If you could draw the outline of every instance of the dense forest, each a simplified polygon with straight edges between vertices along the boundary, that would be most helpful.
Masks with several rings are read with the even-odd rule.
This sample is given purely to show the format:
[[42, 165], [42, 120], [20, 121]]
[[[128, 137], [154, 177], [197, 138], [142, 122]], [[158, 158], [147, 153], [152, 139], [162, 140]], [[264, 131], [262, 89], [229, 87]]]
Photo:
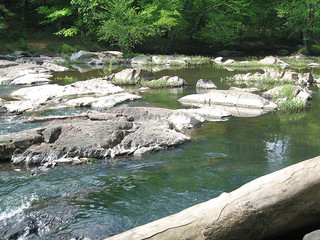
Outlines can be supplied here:
[[320, 0], [314, 0], [66, 0], [4, 0], [0, 5], [0, 41], [7, 43], [14, 43], [22, 46], [30, 40], [41, 39], [56, 39], [60, 42], [69, 38], [69, 45], [64, 44], [64, 48], [72, 49], [76, 42], [85, 42], [92, 41], [86, 46], [93, 48], [93, 46], [120, 50], [126, 52], [134, 51], [156, 53], [184, 52], [195, 53], [213, 52], [222, 48], [256, 50], [260, 48], [273, 49], [284, 47], [296, 50], [306, 54], [320, 54]]

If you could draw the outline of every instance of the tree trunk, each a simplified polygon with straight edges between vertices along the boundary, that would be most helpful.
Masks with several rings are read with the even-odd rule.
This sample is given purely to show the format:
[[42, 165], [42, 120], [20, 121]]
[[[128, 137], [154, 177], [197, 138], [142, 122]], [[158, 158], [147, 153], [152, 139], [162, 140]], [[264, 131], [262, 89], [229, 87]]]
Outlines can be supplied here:
[[320, 156], [303, 162], [302, 162], [254, 180], [248, 183], [236, 190], [230, 193], [224, 193], [216, 198], [189, 208], [178, 213], [136, 228], [107, 239], [112, 240], [123, 240], [128, 239], [132, 240], [153, 239], [165, 240], [176, 239], [200, 240], [204, 239], [225, 240], [253, 240], [266, 239], [285, 235], [297, 230], [319, 224], [320, 218]]

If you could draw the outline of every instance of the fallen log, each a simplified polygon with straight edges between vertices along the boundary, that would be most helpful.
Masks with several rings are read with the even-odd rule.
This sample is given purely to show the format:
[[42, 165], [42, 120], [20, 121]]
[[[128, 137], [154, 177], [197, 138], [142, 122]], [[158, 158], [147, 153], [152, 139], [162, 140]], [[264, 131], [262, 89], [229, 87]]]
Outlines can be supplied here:
[[147, 224], [133, 229], [107, 239], [110, 240], [121, 240], [128, 239], [132, 240], [159, 239], [163, 240], [178, 239], [198, 240], [203, 239], [226, 240], [251, 240], [268, 239], [285, 235], [297, 230], [319, 224], [320, 218], [320, 155], [318, 157], [302, 162], [259, 178], [248, 183], [233, 192], [221, 194], [219, 197], [191, 207], [178, 213]]

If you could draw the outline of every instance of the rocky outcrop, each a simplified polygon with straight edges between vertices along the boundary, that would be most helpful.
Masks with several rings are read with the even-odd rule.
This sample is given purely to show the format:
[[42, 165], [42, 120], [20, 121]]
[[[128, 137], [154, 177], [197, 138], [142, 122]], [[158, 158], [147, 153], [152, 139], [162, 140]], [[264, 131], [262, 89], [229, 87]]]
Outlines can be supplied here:
[[[22, 113], [26, 111], [31, 111], [50, 108], [56, 108], [82, 106], [101, 107], [105, 108], [106, 107], [113, 106], [122, 102], [139, 99], [141, 96], [133, 96], [132, 94], [124, 93], [123, 89], [110, 83], [103, 79], [90, 79], [92, 80], [80, 81], [65, 86], [55, 85], [47, 85], [22, 88], [11, 93], [10, 96], [13, 100], [4, 103], [3, 107], [10, 113]], [[115, 95], [112, 97], [107, 97], [110, 95]]]
[[0, 69], [2, 68], [6, 68], [18, 65], [18, 63], [12, 61], [4, 60], [0, 60]]
[[30, 85], [42, 83], [47, 83], [51, 81], [52, 80], [48, 79], [52, 77], [51, 72], [49, 69], [42, 67], [38, 65], [30, 64], [21, 64], [14, 66], [1, 69], [0, 70], [0, 85]]
[[299, 86], [287, 85], [283, 85], [285, 86], [279, 86], [274, 88], [267, 91], [262, 94], [262, 97], [269, 99], [278, 99], [276, 103], [283, 102], [284, 102], [288, 100], [291, 100], [298, 103], [298, 102], [302, 102], [306, 105], [308, 101], [312, 99], [312, 97], [311, 93]]
[[125, 62], [122, 55], [123, 55], [122, 52], [116, 51], [110, 51], [94, 52], [90, 52], [81, 50], [78, 52], [74, 53], [70, 56], [70, 60], [75, 61], [80, 61], [92, 66], [99, 65], [103, 65], [107, 64], [111, 62], [114, 64], [119, 64]]
[[261, 109], [268, 110], [275, 110], [278, 106], [272, 102], [254, 94], [240, 91], [228, 90], [213, 90], [208, 93], [204, 94], [198, 94], [188, 95], [178, 100], [184, 104], [200, 106], [209, 106], [220, 105], [240, 107], [247, 108]]
[[320, 220], [320, 175], [318, 174], [320, 170], [320, 157], [305, 161], [251, 181], [233, 192], [227, 193], [223, 193], [218, 197], [203, 203], [193, 206], [178, 213], [158, 220], [109, 238], [107, 240], [123, 240], [128, 239], [135, 240], [148, 239], [152, 240], [159, 239], [194, 239], [203, 240], [207, 239], [220, 240], [251, 240], [274, 239], [290, 239], [283, 236], [289, 235], [294, 231], [303, 229], [307, 229], [311, 226], [318, 225]]
[[172, 110], [156, 108], [142, 108], [118, 108], [109, 110], [106, 112], [89, 112], [85, 114], [73, 116], [57, 116], [38, 118], [37, 117], [29, 119], [29, 122], [39, 122], [43, 121], [46, 123], [42, 127], [34, 129], [11, 134], [0, 137], [0, 159], [5, 160], [11, 160], [13, 164], [24, 164], [54, 166], [56, 164], [69, 162], [72, 163], [86, 161], [91, 158], [108, 159], [120, 156], [140, 155], [147, 152], [162, 150], [182, 144], [190, 139], [184, 133], [204, 123], [205, 119], [196, 114], [177, 110]]
[[242, 74], [237, 74], [231, 79], [236, 81], [236, 83], [243, 84], [241, 83], [246, 83], [262, 81], [266, 79], [274, 79], [278, 81], [280, 82], [278, 83], [285, 82], [290, 82], [297, 85], [304, 86], [308, 86], [312, 85], [313, 81], [313, 77], [311, 73], [298, 73], [294, 71], [290, 70], [286, 70], [278, 71], [274, 69], [270, 68], [269, 69], [267, 68], [263, 74], [258, 72], [254, 74], [250, 73]]

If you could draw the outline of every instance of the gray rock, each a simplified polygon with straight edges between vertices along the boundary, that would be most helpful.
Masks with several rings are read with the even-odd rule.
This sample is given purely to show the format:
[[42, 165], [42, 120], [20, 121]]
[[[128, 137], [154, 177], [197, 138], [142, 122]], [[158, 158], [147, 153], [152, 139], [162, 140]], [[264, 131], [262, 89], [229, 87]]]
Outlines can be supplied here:
[[223, 57], [218, 57], [214, 59], [213, 58], [213, 62], [217, 63], [218, 64], [222, 64]]
[[98, 58], [99, 58], [98, 53], [93, 52], [89, 52], [81, 50], [79, 52], [75, 53], [72, 54], [70, 58], [70, 60], [75, 61], [83, 59]]
[[0, 85], [9, 84], [26, 84], [30, 85], [38, 83], [49, 82], [50, 80], [51, 74], [50, 76], [51, 71], [39, 65], [31, 64], [21, 64], [19, 65], [6, 68], [0, 69]]
[[0, 60], [0, 69], [3, 68], [4, 68], [15, 66], [19, 64], [17, 63], [12, 61], [4, 60]]
[[49, 62], [45, 62], [40, 66], [43, 67], [49, 70], [56, 72], [60, 72], [68, 70], [68, 68], [66, 67], [60, 66], [56, 64]]
[[56, 164], [69, 162], [72, 163], [80, 159], [94, 158], [107, 159], [119, 156], [140, 155], [147, 152], [162, 150], [182, 144], [190, 139], [183, 132], [194, 128], [206, 122], [202, 117], [196, 114], [181, 111], [156, 108], [115, 108], [102, 113], [96, 112], [89, 112], [85, 115], [68, 117], [44, 117], [44, 121], [49, 121], [39, 128], [12, 134], [4, 136], [0, 136], [0, 155], [3, 160], [11, 159], [13, 164], [22, 164], [54, 166]]
[[117, 73], [110, 75], [109, 78], [111, 80], [115, 83], [124, 84], [136, 84], [140, 82], [142, 80], [152, 80], [150, 79], [154, 78], [154, 73], [148, 70], [142, 69], [136, 68], [138, 69], [128, 68], [130, 69], [125, 69]]
[[210, 80], [206, 79], [201, 79], [197, 81], [196, 86], [198, 88], [210, 89], [214, 89], [218, 87]]
[[[39, 86], [24, 88], [19, 89], [11, 93], [9, 96], [16, 100], [7, 102], [4, 105], [8, 112], [13, 113], [21, 113], [27, 111], [65, 106], [65, 102], [67, 102], [70, 98], [89, 97], [101, 97], [123, 92], [124, 90], [121, 88], [112, 84], [105, 80], [101, 79], [90, 79], [92, 80], [82, 81], [76, 82], [72, 84], [64, 86], [56, 85], [57, 84]], [[124, 99], [119, 97], [118, 100], [122, 102]], [[94, 99], [90, 99], [94, 102], [100, 100]], [[113, 102], [115, 105], [115, 98]]]
[[257, 88], [242, 88], [234, 87], [230, 87], [229, 90], [233, 90], [246, 92], [255, 93], [253, 92], [258, 92], [261, 90]]
[[174, 65], [176, 64], [183, 65], [188, 63], [186, 59], [173, 56], [167, 55], [169, 56], [161, 56], [163, 57], [156, 56], [152, 56], [152, 62], [153, 64], [164, 65]]
[[222, 64], [227, 65], [231, 65], [235, 63], [235, 60], [233, 59], [229, 59]]
[[261, 64], [268, 65], [272, 65], [278, 62], [279, 59], [275, 57], [271, 56], [267, 56], [269, 57], [265, 57], [265, 58], [260, 60], [258, 63]]
[[320, 240], [320, 230], [316, 230], [310, 233], [305, 235], [302, 240]]
[[269, 110], [273, 110], [277, 108], [276, 104], [257, 95], [250, 93], [240, 91], [226, 90], [213, 90], [208, 93], [204, 94], [198, 94], [188, 95], [179, 99], [179, 101], [185, 104], [201, 106], [210, 106], [218, 104], [219, 105], [234, 106], [239, 107], [252, 108]]
[[165, 76], [161, 77], [161, 78], [157, 80], [153, 80], [153, 81], [157, 81], [161, 82], [165, 81], [166, 82], [168, 87], [175, 87], [173, 88], [181, 87], [189, 85], [188, 84], [184, 79], [180, 78], [177, 76], [169, 77], [171, 76]]
[[113, 94], [108, 96], [100, 97], [85, 97], [73, 99], [66, 101], [63, 105], [67, 107], [78, 107], [97, 108], [101, 109], [110, 108], [116, 106], [116, 105], [130, 101], [134, 101], [142, 98], [138, 95], [126, 93], [119, 93], [117, 94]]
[[150, 63], [151, 63], [152, 59], [152, 57], [150, 56], [136, 56], [131, 59], [131, 64], [134, 65], [146, 65]]

